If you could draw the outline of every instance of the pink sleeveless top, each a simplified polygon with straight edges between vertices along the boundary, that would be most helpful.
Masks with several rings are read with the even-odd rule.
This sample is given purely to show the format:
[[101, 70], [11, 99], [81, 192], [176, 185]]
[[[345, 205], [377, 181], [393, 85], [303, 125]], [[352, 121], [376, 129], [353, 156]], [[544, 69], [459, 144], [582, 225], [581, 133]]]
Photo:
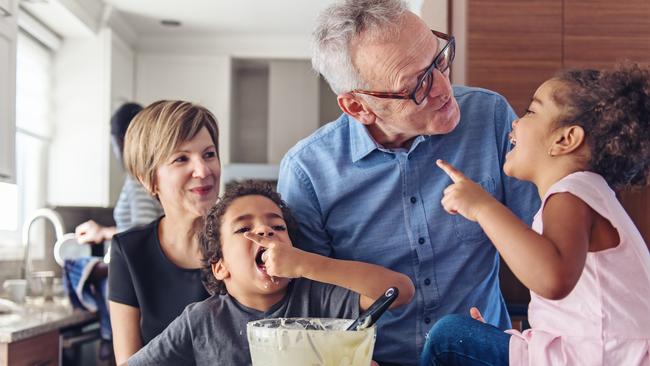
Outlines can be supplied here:
[[[559, 192], [569, 192], [578, 197], [611, 223], [618, 232], [621, 241], [617, 247], [597, 252], [588, 252], [582, 275], [572, 292], [565, 298], [557, 301], [543, 298], [532, 292], [528, 315], [531, 328], [523, 332], [507, 331], [513, 335], [510, 341], [510, 365], [623, 365], [627, 366], [650, 365], [650, 254], [641, 235], [601, 175], [590, 172], [577, 172], [564, 177], [550, 188], [543, 200], [541, 208], [550, 195]], [[542, 212], [540, 208], [534, 219], [533, 229], [540, 234], [543, 229]]]

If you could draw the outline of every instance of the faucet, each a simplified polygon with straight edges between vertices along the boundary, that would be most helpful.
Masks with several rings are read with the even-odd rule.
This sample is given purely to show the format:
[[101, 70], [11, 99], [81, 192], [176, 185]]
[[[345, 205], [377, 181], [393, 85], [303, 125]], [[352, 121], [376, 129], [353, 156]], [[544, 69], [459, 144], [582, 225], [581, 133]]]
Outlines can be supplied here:
[[55, 231], [56, 241], [64, 235], [64, 230], [63, 221], [60, 215], [52, 209], [45, 208], [41, 208], [32, 213], [24, 222], [22, 230], [22, 243], [24, 247], [24, 262], [21, 271], [21, 278], [26, 280], [31, 271], [30, 244], [29, 236], [30, 234], [30, 229], [33, 222], [40, 218], [48, 219], [53, 225]]

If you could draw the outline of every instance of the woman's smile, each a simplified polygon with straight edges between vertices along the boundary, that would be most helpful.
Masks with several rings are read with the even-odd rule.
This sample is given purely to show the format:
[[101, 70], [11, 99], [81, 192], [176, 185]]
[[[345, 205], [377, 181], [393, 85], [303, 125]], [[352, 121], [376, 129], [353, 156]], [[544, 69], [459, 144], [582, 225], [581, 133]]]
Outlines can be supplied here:
[[191, 192], [196, 194], [202, 197], [206, 197], [210, 194], [214, 187], [213, 185], [201, 185], [190, 189]]

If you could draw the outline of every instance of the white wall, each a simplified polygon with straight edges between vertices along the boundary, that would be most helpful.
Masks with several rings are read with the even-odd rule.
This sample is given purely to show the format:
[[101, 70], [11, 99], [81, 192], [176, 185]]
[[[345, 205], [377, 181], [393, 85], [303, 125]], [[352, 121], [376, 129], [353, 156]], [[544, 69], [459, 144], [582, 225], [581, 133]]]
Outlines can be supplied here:
[[454, 0], [452, 3], [452, 19], [448, 19], [449, 8], [447, 0], [422, 0], [419, 8], [414, 10], [432, 29], [444, 32], [450, 32], [456, 39], [456, 57], [452, 66], [451, 78], [453, 83], [462, 85], [465, 84], [466, 76], [466, 0]]
[[[124, 102], [134, 102], [135, 54], [132, 48], [113, 32], [112, 36], [111, 61], [111, 85], [110, 112], [111, 116]], [[109, 201], [112, 206], [116, 203], [122, 188], [125, 177], [125, 173], [121, 163], [112, 152], [109, 159], [109, 177], [110, 181], [109, 192]], [[109, 120], [105, 122], [109, 125]]]
[[199, 35], [192, 37], [160, 37], [144, 36], [137, 39], [135, 48], [144, 53], [159, 53], [176, 54], [229, 56], [235, 58], [291, 59], [307, 59], [311, 58], [310, 47], [310, 35], [285, 35], [263, 34], [254, 34], [252, 35], [236, 35], [203, 37]]
[[452, 72], [452, 80], [455, 84], [464, 85], [466, 84], [467, 74], [467, 0], [454, 0], [452, 15], [452, 33], [456, 38], [456, 55]]
[[181, 99], [200, 104], [207, 108], [215, 115], [219, 122], [220, 135], [219, 148], [222, 164], [230, 163], [230, 104], [231, 82], [231, 61], [229, 57], [194, 54], [195, 55], [185, 55], [166, 53], [157, 53], [139, 52], [136, 56], [136, 69], [135, 100], [145, 105], [161, 99]]
[[448, 32], [449, 24], [447, 17], [448, 13], [448, 7], [447, 0], [427, 0], [422, 2], [419, 9], [414, 10], [432, 29], [444, 32]]
[[110, 30], [104, 30], [97, 35], [76, 39], [67, 38], [54, 59], [56, 77], [54, 95], [54, 123], [56, 128], [52, 141], [49, 163], [48, 186], [48, 203], [52, 205], [109, 206], [109, 168], [110, 150], [109, 143], [110, 127], [108, 122], [110, 115], [110, 55], [111, 35]]

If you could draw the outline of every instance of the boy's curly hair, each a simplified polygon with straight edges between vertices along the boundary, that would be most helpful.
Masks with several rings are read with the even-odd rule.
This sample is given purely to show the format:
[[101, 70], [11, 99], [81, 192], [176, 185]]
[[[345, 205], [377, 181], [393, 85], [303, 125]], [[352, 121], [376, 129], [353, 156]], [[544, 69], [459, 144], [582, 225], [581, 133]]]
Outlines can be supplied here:
[[591, 154], [588, 169], [603, 176], [610, 186], [617, 188], [647, 185], [650, 168], [650, 69], [630, 62], [618, 65], [614, 70], [567, 70], [554, 78], [565, 84], [566, 88], [561, 88], [554, 93], [554, 101], [566, 111], [557, 122], [558, 126], [578, 125], [583, 127]]
[[257, 195], [265, 197], [274, 202], [280, 209], [287, 227], [288, 233], [290, 238], [294, 238], [298, 228], [297, 223], [293, 217], [287, 205], [281, 198], [280, 194], [275, 191], [271, 184], [267, 182], [258, 180], [247, 180], [227, 187], [224, 194], [203, 218], [203, 227], [199, 234], [199, 242], [202, 255], [202, 282], [207, 291], [212, 295], [216, 293], [226, 293], [227, 291], [223, 282], [216, 279], [212, 272], [212, 264], [216, 263], [222, 258], [221, 231], [222, 219], [227, 210], [234, 200], [241, 197], [251, 195]]

